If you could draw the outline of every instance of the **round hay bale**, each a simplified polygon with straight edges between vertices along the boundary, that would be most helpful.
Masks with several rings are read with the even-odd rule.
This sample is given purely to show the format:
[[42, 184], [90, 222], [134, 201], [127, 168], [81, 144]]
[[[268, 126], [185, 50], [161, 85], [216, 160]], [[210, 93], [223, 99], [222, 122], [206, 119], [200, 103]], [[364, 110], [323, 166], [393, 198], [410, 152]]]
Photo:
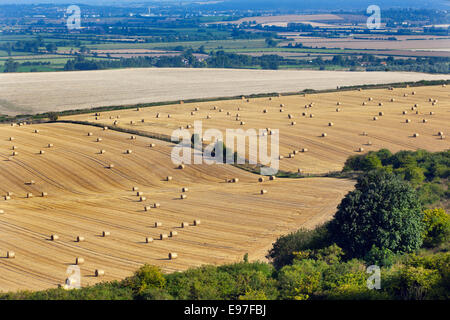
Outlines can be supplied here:
[[174, 237], [178, 235], [178, 232], [176, 231], [170, 231], [170, 237]]
[[260, 191], [261, 195], [267, 194], [267, 190], [263, 189]]
[[46, 146], [49, 148], [52, 148], [54, 145], [50, 143]]
[[240, 125], [245, 125], [245, 123], [246, 122], [242, 121], [241, 120]]
[[298, 150], [294, 150], [291, 152], [295, 155], [296, 155], [300, 152]]
[[5, 202], [6, 201], [11, 200], [11, 197], [7, 195], [5, 196], [4, 197]]
[[19, 148], [16, 146], [12, 146], [11, 150], [12, 149], [13, 150], [17, 150]]
[[284, 112], [284, 109], [279, 109], [280, 114], [281, 113]]
[[146, 201], [146, 197], [142, 196], [141, 196], [139, 200], [139, 202], [143, 202]]
[[100, 269], [96, 269], [95, 272], [95, 277], [101, 277], [105, 275], [105, 271]]
[[415, 114], [419, 114], [419, 113], [418, 109], [415, 113]]
[[368, 101], [373, 101], [373, 99], [374, 98], [370, 97], [369, 96]]
[[362, 102], [362, 106], [366, 106], [368, 104], [365, 102], [366, 101]]
[[183, 187], [182, 190], [183, 193], [189, 192], [189, 189], [187, 187]]
[[342, 110], [340, 108], [336, 108], [336, 112], [340, 112]]
[[284, 158], [284, 156], [280, 155], [279, 156], [279, 160], [285, 159]]
[[187, 199], [187, 195], [183, 194], [181, 194], [180, 197], [181, 200]]
[[307, 114], [308, 113], [304, 112], [303, 111], [302, 116], [306, 116]]
[[329, 122], [328, 125], [329, 127], [330, 125], [330, 127], [334, 125], [334, 123], [333, 122]]
[[265, 109], [264, 108], [263, 113], [268, 113], [268, 111], [269, 110]]
[[159, 236], [160, 240], [168, 239], [168, 235], [166, 234], [160, 234], [160, 238]]
[[276, 180], [276, 176], [271, 176], [270, 175], [269, 180], [272, 181]]
[[136, 136], [132, 135], [131, 137], [130, 135], [130, 140], [136, 140], [137, 139]]
[[88, 136], [92, 136], [94, 134], [92, 132], [88, 132], [87, 135]]
[[375, 121], [379, 120], [378, 119], [378, 117], [374, 116], [373, 119]]
[[102, 138], [98, 138], [97, 137], [96, 142], [101, 142], [102, 140]]
[[85, 240], [86, 239], [82, 236], [77, 236], [76, 241], [77, 242], [84, 242]]
[[160, 208], [160, 204], [158, 203], [154, 203], [153, 206], [153, 208]]
[[314, 117], [314, 114], [310, 114], [309, 117], [312, 118]]
[[2, 209], [0, 209], [0, 214], [4, 214], [6, 212]]
[[140, 191], [136, 192], [136, 195], [138, 196], [142, 196], [145, 194], [142, 192], [138, 192]]
[[341, 102], [337, 102], [336, 105], [339, 105], [337, 106], [341, 105]]
[[52, 241], [56, 241], [59, 240], [59, 236], [55, 234], [52, 234], [50, 238], [51, 238]]
[[445, 138], [445, 135], [441, 135], [440, 138], [442, 140], [446, 139]]
[[295, 126], [296, 124], [295, 120], [294, 122], [293, 120], [291, 123], [291, 126]]
[[41, 195], [41, 197], [47, 197], [48, 195], [48, 193], [46, 192], [42, 192]]
[[265, 181], [263, 177], [259, 177], [261, 178], [258, 178], [258, 182], [264, 182]]
[[293, 158], [296, 156], [292, 153], [289, 153], [288, 158]]
[[35, 128], [34, 133], [39, 133], [40, 132], [37, 128], [36, 130]]
[[144, 209], [145, 212], [147, 212], [151, 211], [151, 207], [149, 206], [145, 206]]
[[444, 134], [441, 130], [439, 133], [438, 131], [438, 136], [443, 136]]
[[99, 154], [105, 154], [106, 152], [107, 151], [103, 149], [99, 151]]
[[13, 141], [14, 139], [14, 137], [9, 137], [9, 141]]
[[379, 112], [379, 116], [383, 116], [384, 114], [384, 112]]
[[156, 145], [157, 144], [151, 143], [149, 146], [150, 148], [154, 148]]
[[110, 232], [108, 231], [103, 231], [102, 233], [102, 237], [106, 237], [110, 236]]
[[7, 192], [6, 195], [9, 196], [13, 196], [13, 192]]
[[366, 132], [362, 132], [362, 136], [368, 136], [368, 133]]
[[432, 115], [436, 114], [432, 111], [428, 113], [430, 114], [428, 115]]
[[132, 191], [138, 191], [139, 189], [139, 187], [134, 186], [133, 188], [132, 186]]
[[106, 126], [104, 127], [103, 128], [104, 131], [108, 130], [108, 127]]
[[383, 106], [383, 103], [381, 102], [377, 105], [382, 106]]
[[181, 228], [185, 228], [189, 227], [189, 223], [187, 222], [182, 222], [181, 224]]
[[416, 92], [414, 91], [410, 94], [415, 95], [416, 95]]
[[45, 152], [44, 150], [40, 150], [39, 153], [40, 154], [42, 155], [46, 153]]
[[190, 115], [191, 113], [191, 116], [194, 116], [196, 113], [193, 111], [191, 111]]
[[239, 178], [233, 178], [232, 181], [232, 183], [238, 183], [239, 182]]
[[162, 222], [155, 222], [154, 225], [155, 228], [161, 227], [163, 225]]
[[322, 133], [321, 136], [323, 137], [327, 137], [327, 133]]
[[292, 114], [288, 114], [288, 119], [293, 119], [294, 117]]
[[406, 115], [407, 113], [406, 109], [405, 111], [402, 112], [403, 115]]
[[358, 152], [363, 152], [364, 150], [364, 148], [360, 147], [358, 150]]
[[427, 119], [423, 119], [422, 121], [423, 123], [427, 123], [429, 121]]
[[7, 251], [7, 254], [6, 255], [7, 259], [15, 259], [16, 256], [15, 252], [11, 251]]
[[395, 98], [391, 98], [390, 102], [391, 100], [391, 102], [395, 102]]
[[113, 169], [115, 167], [114, 164], [109, 164], [108, 167], [108, 169]]
[[406, 123], [411, 123], [411, 120], [410, 119], [406, 119], [405, 122]]
[[173, 177], [171, 176], [167, 176], [166, 179], [166, 181], [172, 181], [173, 179]]
[[206, 119], [211, 119], [212, 118], [211, 115], [207, 115]]
[[178, 256], [178, 254], [176, 253], [169, 253], [168, 258], [169, 256], [169, 260], [173, 260], [177, 258]]
[[371, 140], [370, 142], [369, 140], [366, 144], [366, 145], [371, 146], [372, 144]]
[[171, 114], [169, 114], [168, 113], [167, 118], [171, 118]]
[[78, 257], [75, 259], [75, 264], [77, 265], [81, 265], [85, 263], [85, 262], [84, 258]]
[[200, 111], [200, 108], [199, 107], [195, 107], [194, 110], [195, 111]]
[[199, 226], [201, 224], [201, 220], [194, 220], [193, 223], [194, 226]]
[[135, 123], [135, 121], [131, 120], [130, 123], [130, 125], [134, 125]]
[[301, 150], [303, 153], [308, 152], [308, 149], [306, 148], [302, 148], [302, 150]]
[[160, 118], [160, 113], [157, 113], [156, 116], [156, 118]]
[[146, 243], [151, 243], [155, 240], [151, 237], [146, 237], [145, 240]]
[[32, 198], [33, 196], [33, 194], [31, 193], [27, 193], [27, 198]]
[[419, 135], [418, 133], [414, 133], [413, 136], [414, 137], [416, 138], [420, 136]]

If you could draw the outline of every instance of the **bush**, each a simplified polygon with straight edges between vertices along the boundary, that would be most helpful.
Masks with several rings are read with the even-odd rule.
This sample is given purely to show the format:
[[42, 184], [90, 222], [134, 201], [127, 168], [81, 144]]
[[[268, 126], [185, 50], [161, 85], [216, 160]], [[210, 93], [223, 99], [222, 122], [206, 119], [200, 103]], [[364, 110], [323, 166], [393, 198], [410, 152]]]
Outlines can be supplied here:
[[388, 249], [394, 253], [405, 252], [410, 252], [419, 248], [422, 243], [422, 216], [421, 207], [416, 194], [409, 184], [392, 174], [381, 171], [373, 171], [358, 178], [355, 190], [348, 193], [340, 204], [333, 220], [329, 223], [328, 228], [333, 240], [351, 257], [361, 258], [367, 255], [374, 245], [379, 248]]
[[153, 288], [160, 289], [165, 288], [166, 280], [159, 267], [154, 266], [146, 264], [142, 267], [131, 277], [125, 280], [125, 284], [133, 290], [138, 297], [146, 291], [148, 294], [148, 289]]
[[436, 247], [450, 239], [450, 218], [444, 209], [440, 208], [441, 209], [434, 209], [424, 210], [423, 222], [424, 226], [423, 239], [424, 246], [429, 247]]
[[266, 257], [271, 260], [275, 268], [279, 269], [286, 265], [291, 264], [295, 257], [294, 252], [311, 249], [318, 249], [323, 248], [331, 244], [330, 237], [327, 231], [327, 227], [323, 225], [313, 230], [309, 230], [301, 229], [288, 235], [282, 236], [276, 241]]

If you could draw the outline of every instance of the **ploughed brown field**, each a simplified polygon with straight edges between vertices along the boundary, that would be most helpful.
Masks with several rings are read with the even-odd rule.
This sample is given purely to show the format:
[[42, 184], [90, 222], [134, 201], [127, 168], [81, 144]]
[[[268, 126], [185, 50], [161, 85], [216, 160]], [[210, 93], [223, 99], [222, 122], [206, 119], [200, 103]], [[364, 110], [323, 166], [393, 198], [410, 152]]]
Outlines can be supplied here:
[[[113, 126], [151, 133], [162, 133], [170, 136], [175, 129], [193, 127], [195, 121], [202, 121], [203, 130], [214, 128], [224, 133], [226, 129], [255, 129], [259, 135], [259, 129], [279, 129], [280, 141], [280, 154], [284, 157], [280, 161], [280, 169], [292, 172], [300, 170], [305, 173], [324, 173], [341, 170], [346, 160], [350, 156], [384, 148], [392, 151], [424, 149], [431, 151], [439, 151], [448, 149], [450, 144], [448, 139], [441, 139], [438, 133], [448, 134], [450, 119], [450, 88], [441, 86], [425, 87], [345, 91], [329, 93], [285, 96], [269, 98], [245, 99], [198, 103], [189, 103], [155, 107], [106, 112], [101, 113], [97, 120], [93, 113], [68, 117], [68, 119], [88, 121]], [[303, 150], [307, 148], [307, 152], [294, 152]]]
[[[64, 283], [68, 266], [74, 264], [77, 257], [86, 261], [81, 265], [82, 285], [94, 284], [100, 281], [118, 280], [130, 275], [140, 266], [146, 263], [161, 266], [166, 273], [206, 264], [220, 264], [242, 260], [243, 255], [248, 252], [251, 260], [263, 259], [272, 243], [278, 236], [302, 227], [312, 227], [330, 219], [342, 197], [353, 188], [354, 181], [323, 178], [266, 181], [260, 183], [257, 176], [228, 165], [188, 165], [182, 170], [172, 163], [170, 156], [174, 144], [141, 137], [132, 138], [127, 134], [90, 126], [56, 123], [50, 124], [15, 126], [0, 126], [0, 227], [0, 291], [52, 288]], [[159, 240], [160, 234], [168, 234], [175, 230], [178, 235]], [[94, 277], [97, 268], [106, 272], [103, 277]], [[177, 260], [168, 260], [168, 253], [178, 253]], [[7, 258], [7, 252], [15, 252], [15, 259]], [[239, 183], [229, 183], [225, 180], [239, 178]], [[85, 237], [85, 242], [76, 242], [77, 236]], [[154, 238], [153, 242], [146, 244], [146, 237]], [[194, 220], [198, 220], [202, 223], [194, 227]], [[187, 222], [188, 226], [181, 229], [182, 222]], [[172, 181], [165, 181], [167, 176], [173, 177]], [[102, 238], [103, 231], [111, 234]], [[189, 188], [188, 192], [182, 192], [182, 188]], [[267, 194], [261, 194], [262, 189], [267, 190]], [[162, 224], [155, 228], [156, 221]], [[183, 193], [187, 199], [180, 199]], [[58, 235], [53, 241], [51, 235]]]

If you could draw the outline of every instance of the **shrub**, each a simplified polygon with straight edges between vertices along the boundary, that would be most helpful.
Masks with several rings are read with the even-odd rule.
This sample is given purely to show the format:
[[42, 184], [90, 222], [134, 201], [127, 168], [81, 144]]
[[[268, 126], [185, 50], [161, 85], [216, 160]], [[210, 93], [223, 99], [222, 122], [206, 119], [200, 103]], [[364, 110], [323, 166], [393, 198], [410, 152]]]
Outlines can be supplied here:
[[373, 171], [358, 178], [355, 190], [348, 193], [340, 204], [333, 220], [328, 224], [328, 229], [333, 240], [351, 257], [363, 257], [371, 250], [373, 245], [379, 248], [390, 249], [393, 253], [404, 252], [410, 252], [419, 248], [422, 243], [422, 216], [421, 207], [414, 190], [404, 181], [392, 174], [381, 171]]
[[424, 226], [423, 239], [424, 246], [429, 247], [436, 247], [450, 239], [450, 218], [444, 209], [440, 208], [441, 209], [434, 209], [424, 210], [423, 222]]
[[301, 229], [288, 235], [282, 236], [276, 241], [266, 257], [271, 260], [275, 268], [279, 269], [286, 265], [291, 264], [295, 256], [294, 252], [311, 249], [318, 249], [323, 248], [331, 244], [326, 225], [322, 225], [313, 230], [309, 230]]

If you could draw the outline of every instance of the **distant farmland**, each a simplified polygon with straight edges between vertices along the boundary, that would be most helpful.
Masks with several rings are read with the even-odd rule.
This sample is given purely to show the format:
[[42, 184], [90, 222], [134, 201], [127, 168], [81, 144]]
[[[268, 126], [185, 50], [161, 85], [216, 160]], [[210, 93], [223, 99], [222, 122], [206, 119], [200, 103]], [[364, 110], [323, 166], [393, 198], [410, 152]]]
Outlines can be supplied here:
[[200, 98], [209, 98], [272, 92], [292, 92], [308, 89], [328, 89], [340, 86], [387, 83], [408, 81], [450, 79], [449, 75], [435, 75], [401, 72], [357, 72], [262, 70], [206, 69], [130, 69], [94, 71], [46, 73], [0, 74], [0, 114], [13, 115], [27, 113], [34, 113], [106, 106]]

